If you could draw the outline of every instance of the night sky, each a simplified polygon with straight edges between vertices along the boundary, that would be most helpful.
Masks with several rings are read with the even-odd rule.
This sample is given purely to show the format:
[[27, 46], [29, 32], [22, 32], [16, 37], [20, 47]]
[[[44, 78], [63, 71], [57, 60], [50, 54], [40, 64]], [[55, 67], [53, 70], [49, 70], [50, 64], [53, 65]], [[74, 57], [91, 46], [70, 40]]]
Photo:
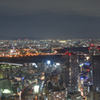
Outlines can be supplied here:
[[25, 38], [32, 39], [76, 39], [82, 38], [85, 39], [93, 38], [95, 39], [100, 38], [100, 0], [56, 0], [0, 0], [0, 39], [27, 39]]

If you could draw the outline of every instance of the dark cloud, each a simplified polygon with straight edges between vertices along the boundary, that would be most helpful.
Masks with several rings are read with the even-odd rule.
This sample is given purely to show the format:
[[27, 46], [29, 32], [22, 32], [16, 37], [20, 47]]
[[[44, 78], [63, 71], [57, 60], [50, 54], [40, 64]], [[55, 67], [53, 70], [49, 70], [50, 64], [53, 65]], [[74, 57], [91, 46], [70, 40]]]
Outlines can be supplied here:
[[100, 8], [99, 3], [100, 5], [100, 0], [93, 1], [89, 0], [65, 0], [67, 1], [63, 0], [9, 0], [11, 1], [7, 0], [3, 0], [1, 1], [0, 2], [0, 8], [1, 6], [0, 12], [6, 14], [4, 13], [9, 14], [23, 14], [27, 13], [25, 14], [29, 13], [27, 14], [42, 12], [62, 12], [60, 13], [66, 12], [66, 13], [71, 11], [76, 12], [79, 14], [94, 16], [100, 16]]
[[100, 1], [96, 0], [98, 1], [82, 0], [65, 0], [28, 0], [3, 0], [1, 1], [0, 2], [0, 34], [2, 38], [4, 37], [8, 38], [21, 37], [30, 38], [34, 37], [39, 38], [59, 38], [63, 39], [70, 38], [96, 38], [100, 37], [99, 33], [100, 31], [99, 27], [100, 25], [100, 6], [99, 8]]

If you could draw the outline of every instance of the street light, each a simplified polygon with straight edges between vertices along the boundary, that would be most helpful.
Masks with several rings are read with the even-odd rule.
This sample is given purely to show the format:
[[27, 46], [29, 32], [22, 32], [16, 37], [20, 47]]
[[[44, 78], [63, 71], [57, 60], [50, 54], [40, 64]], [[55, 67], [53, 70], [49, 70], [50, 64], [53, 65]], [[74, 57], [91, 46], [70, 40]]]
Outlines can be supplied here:
[[48, 65], [52, 63], [51, 62], [49, 59], [47, 62]]

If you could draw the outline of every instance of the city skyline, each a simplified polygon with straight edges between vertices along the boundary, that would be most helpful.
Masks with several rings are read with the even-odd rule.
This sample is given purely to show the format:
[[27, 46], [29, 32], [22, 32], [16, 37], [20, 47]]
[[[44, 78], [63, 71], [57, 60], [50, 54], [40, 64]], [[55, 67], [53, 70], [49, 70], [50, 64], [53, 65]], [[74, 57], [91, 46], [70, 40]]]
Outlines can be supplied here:
[[81, 1], [77, 0], [73, 1], [55, 0], [54, 1], [50, 0], [51, 1], [41, 0], [36, 1], [30, 0], [26, 1], [28, 0], [21, 1], [17, 0], [18, 1], [11, 0], [11, 2], [10, 2], [6, 0], [0, 2], [0, 28], [1, 26], [0, 33], [0, 39], [18, 39], [22, 38], [23, 39], [25, 38], [32, 39], [73, 39], [73, 38], [77, 39], [81, 38], [86, 39], [93, 38], [91, 39], [96, 39], [100, 37], [100, 33], [99, 35], [100, 29], [99, 30], [100, 23], [100, 9], [99, 5], [100, 1], [96, 2], [97, 1], [85, 1], [87, 0]]

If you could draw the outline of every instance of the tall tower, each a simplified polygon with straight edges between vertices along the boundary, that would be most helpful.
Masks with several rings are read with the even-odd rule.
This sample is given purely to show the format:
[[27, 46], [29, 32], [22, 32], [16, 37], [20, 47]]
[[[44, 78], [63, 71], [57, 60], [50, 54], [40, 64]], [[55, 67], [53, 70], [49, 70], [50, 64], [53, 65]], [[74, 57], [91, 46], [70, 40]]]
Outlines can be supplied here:
[[91, 67], [90, 66], [91, 77], [93, 80], [93, 89], [99, 92], [100, 92], [100, 54], [98, 46], [96, 46], [92, 44], [91, 44], [89, 48], [90, 59]]
[[89, 48], [89, 52], [90, 56], [94, 56], [99, 54], [99, 50], [98, 46], [93, 45], [92, 43]]
[[66, 55], [65, 60], [66, 58], [65, 65], [63, 68], [62, 73], [62, 80], [64, 84], [65, 82], [66, 87], [69, 87], [70, 91], [71, 92], [78, 91], [78, 83], [77, 83], [79, 71], [78, 60], [78, 56], [74, 53], [68, 53], [70, 52], [65, 53]]
[[93, 69], [94, 63], [93, 65], [94, 60], [94, 58], [93, 60], [94, 56], [100, 55], [100, 51], [99, 53], [100, 48], [97, 48], [99, 47], [94, 45], [94, 44], [91, 44], [89, 48], [90, 61], [91, 64], [90, 69], [90, 75], [92, 79], [93, 77]]
[[93, 89], [94, 89], [98, 92], [100, 92], [100, 55], [96, 55], [98, 56], [93, 56]]

